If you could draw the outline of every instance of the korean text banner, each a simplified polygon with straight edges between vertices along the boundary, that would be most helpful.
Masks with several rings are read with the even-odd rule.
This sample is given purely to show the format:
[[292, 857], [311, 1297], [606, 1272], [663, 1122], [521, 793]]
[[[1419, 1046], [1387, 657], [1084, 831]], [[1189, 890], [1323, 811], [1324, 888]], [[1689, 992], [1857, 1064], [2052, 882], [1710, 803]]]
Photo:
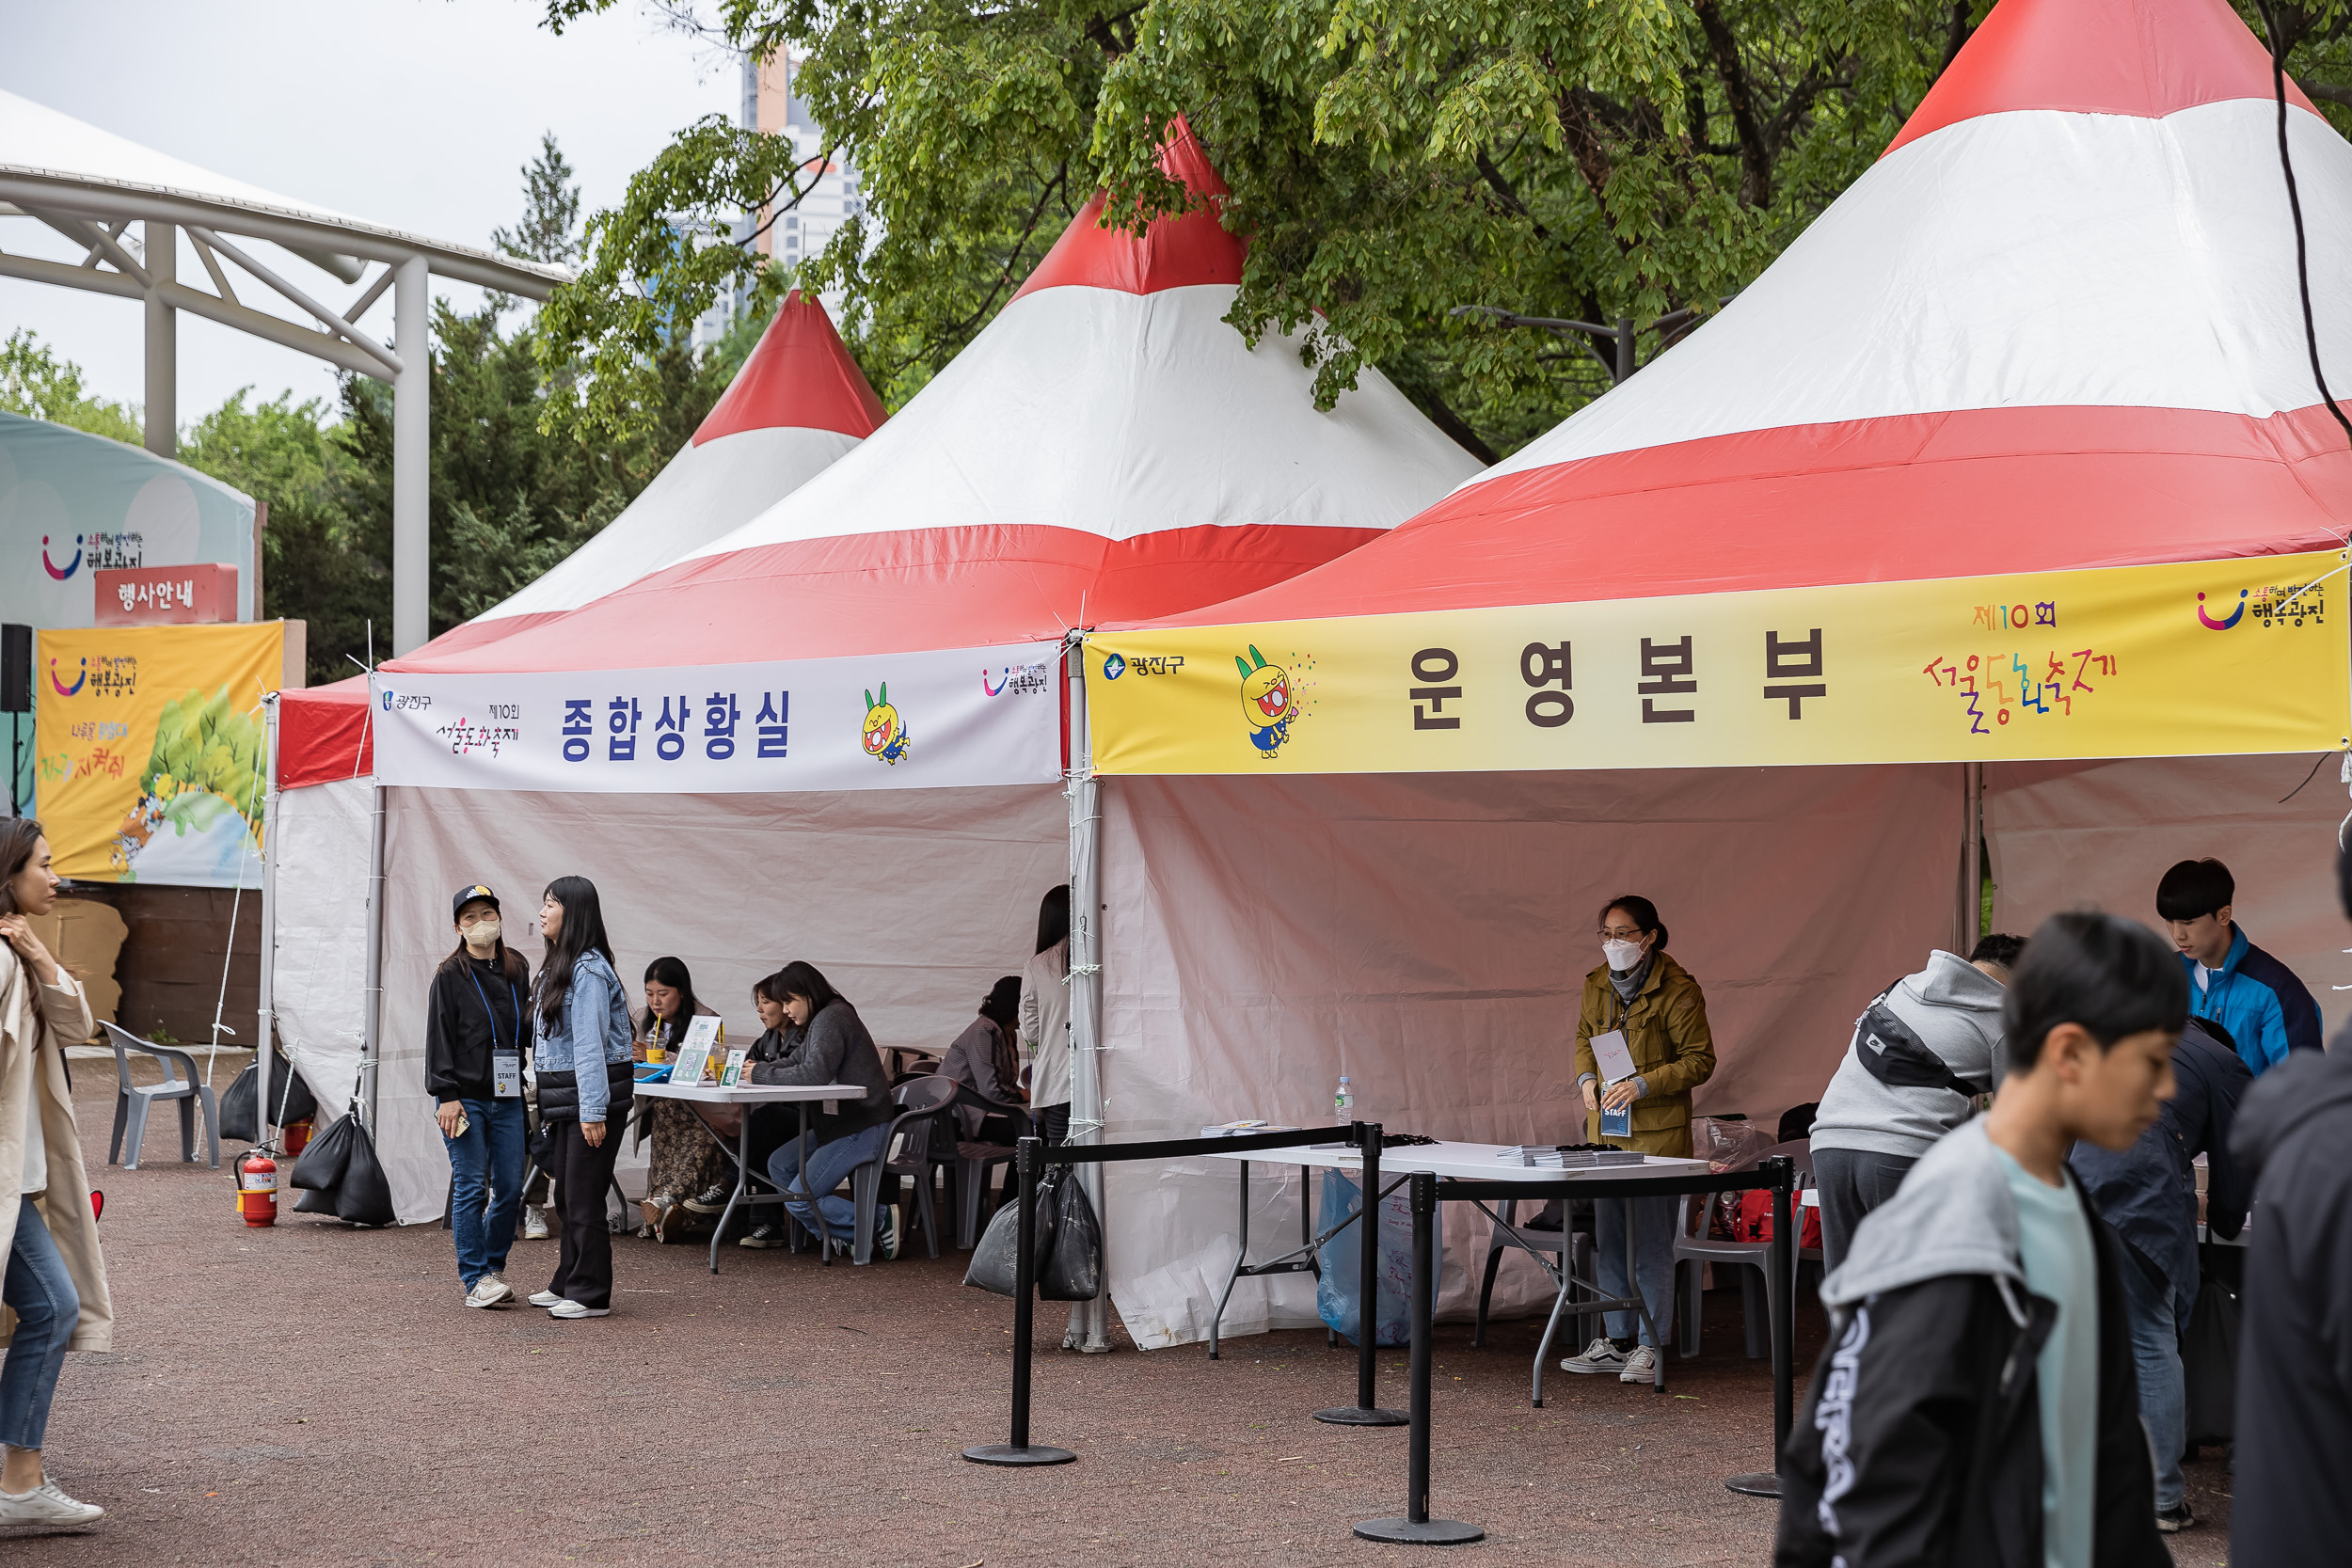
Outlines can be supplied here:
[[1085, 644], [1095, 768], [1104, 773], [1387, 772], [2010, 760], [2328, 751], [2346, 744], [2347, 655], [2342, 552], [2209, 562], [1101, 634]]
[[59, 875], [80, 879], [200, 886], [259, 885], [257, 846], [265, 790], [265, 730], [261, 697], [280, 686], [284, 654], [283, 623], [40, 631], [34, 675], [37, 801]]
[[743, 793], [1050, 783], [1062, 775], [1059, 643], [841, 659], [603, 672], [434, 675], [379, 672], [371, 678], [377, 778], [389, 784], [571, 792]]

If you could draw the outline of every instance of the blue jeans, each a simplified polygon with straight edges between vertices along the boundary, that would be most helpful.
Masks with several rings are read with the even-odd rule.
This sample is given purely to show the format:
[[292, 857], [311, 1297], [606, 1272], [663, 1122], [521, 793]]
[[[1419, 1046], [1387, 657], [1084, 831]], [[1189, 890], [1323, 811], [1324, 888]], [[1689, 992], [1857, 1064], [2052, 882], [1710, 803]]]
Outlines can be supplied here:
[[[810, 1156], [807, 1186], [797, 1186], [794, 1180], [800, 1167], [800, 1141], [796, 1136], [780, 1146], [769, 1159], [769, 1178], [782, 1193], [818, 1192], [817, 1209], [832, 1233], [845, 1238], [853, 1230], [856, 1215], [851, 1200], [833, 1194], [833, 1189], [852, 1169], [880, 1157], [890, 1125], [886, 1122], [814, 1148]], [[797, 1197], [786, 1205], [788, 1212], [805, 1227], [815, 1229], [805, 1200]]]
[[0, 1296], [16, 1314], [15, 1329], [0, 1368], [0, 1443], [35, 1449], [42, 1448], [46, 1422], [69, 1341], [77, 1325], [81, 1305], [77, 1291], [32, 1196], [23, 1198]]
[[[1640, 1282], [1639, 1294], [1660, 1337], [1667, 1332], [1673, 1307], [1673, 1233], [1677, 1203], [1674, 1197], [1649, 1197], [1620, 1200], [1604, 1198], [1595, 1201], [1595, 1268], [1603, 1296], [1622, 1299], [1634, 1293], [1626, 1277], [1626, 1210], [1632, 1209], [1635, 1270]], [[1606, 1330], [1613, 1338], [1633, 1338], [1639, 1327], [1639, 1343], [1655, 1346], [1660, 1342], [1630, 1309], [1604, 1313]]]
[[517, 1099], [460, 1101], [469, 1126], [461, 1137], [444, 1139], [453, 1168], [452, 1222], [461, 1280], [469, 1291], [483, 1276], [503, 1271], [512, 1244], [526, 1172], [526, 1119], [524, 1101]]
[[2161, 1513], [2180, 1506], [2185, 1496], [2181, 1462], [2185, 1444], [2185, 1388], [2179, 1345], [2180, 1323], [2173, 1285], [2134, 1249], [2126, 1243], [2119, 1271], [2137, 1376], [2140, 1412], [2153, 1456], [2156, 1508]]

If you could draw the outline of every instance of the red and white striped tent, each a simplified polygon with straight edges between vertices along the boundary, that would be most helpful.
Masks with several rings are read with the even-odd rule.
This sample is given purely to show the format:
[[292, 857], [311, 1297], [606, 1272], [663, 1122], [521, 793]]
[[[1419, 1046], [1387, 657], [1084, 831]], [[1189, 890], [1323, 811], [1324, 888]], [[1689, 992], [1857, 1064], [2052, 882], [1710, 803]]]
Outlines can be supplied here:
[[[498, 606], [436, 638], [431, 651], [476, 648], [559, 615], [671, 562], [759, 514], [850, 451], [882, 423], [885, 413], [818, 300], [795, 290], [787, 297], [721, 398], [689, 441], [633, 501], [570, 557]], [[326, 1103], [341, 1103], [360, 1056], [366, 935], [363, 894], [370, 841], [374, 745], [365, 678], [280, 694], [276, 786], [270, 828], [273, 926], [277, 935], [272, 990], [281, 1034], [303, 1057]]]
[[[2352, 521], [2352, 451], [2313, 383], [2266, 54], [2222, 0], [2002, 0], [1878, 161], [1719, 316], [1559, 428], [1369, 546], [1260, 594], [1087, 639], [1087, 673], [1104, 807], [1105, 1099], [1177, 1119], [1312, 1118], [1343, 1071], [1365, 1115], [1429, 1133], [1510, 1143], [1581, 1132], [1567, 1052], [1597, 910], [1622, 893], [1651, 895], [1708, 998], [1721, 1066], [1697, 1103], [1763, 1120], [1819, 1096], [1869, 993], [1975, 931], [1975, 801], [1986, 791], [1998, 928], [2020, 930], [2087, 898], [2151, 922], [2155, 880], [2176, 858], [2217, 854], [2238, 870], [2238, 917], [2327, 997], [2344, 944], [2325, 865], [2342, 797], [2319, 785], [2280, 805], [2344, 731], [2344, 537]], [[2309, 237], [2319, 357], [2352, 385], [2352, 149], [2295, 92], [2285, 117]], [[1231, 1255], [1216, 1192], [1113, 1167], [1111, 1206], [1146, 1201], [1169, 1220], [1160, 1277], [1113, 1280], [1129, 1323], [1157, 1311], [1169, 1338], [1198, 1331]], [[1245, 719], [1235, 658], [1292, 673]], [[1104, 679], [1148, 657], [1184, 662], [1168, 680]], [[1273, 1318], [1309, 1322], [1300, 1287]]]
[[1229, 324], [1245, 254], [1213, 206], [1223, 188], [1188, 129], [1177, 128], [1164, 162], [1204, 203], [1134, 234], [1101, 227], [1101, 202], [1089, 203], [993, 322], [865, 445], [726, 538], [586, 606], [472, 649], [430, 648], [387, 665], [376, 676], [379, 777], [389, 789], [384, 1101], [422, 1117], [413, 1050], [428, 967], [448, 950], [447, 889], [476, 880], [531, 895], [566, 871], [596, 879], [628, 981], [660, 954], [683, 958], [705, 999], [750, 1029], [749, 983], [794, 957], [813, 960], [854, 1001], [884, 1047], [946, 1047], [993, 983], [1029, 958], [1041, 894], [1069, 878], [1061, 641], [1082, 622], [1166, 613], [1267, 585], [1347, 551], [1432, 501], [1478, 467], [1373, 370], [1327, 413], [1315, 409], [1299, 339], [1271, 333], [1253, 347]]

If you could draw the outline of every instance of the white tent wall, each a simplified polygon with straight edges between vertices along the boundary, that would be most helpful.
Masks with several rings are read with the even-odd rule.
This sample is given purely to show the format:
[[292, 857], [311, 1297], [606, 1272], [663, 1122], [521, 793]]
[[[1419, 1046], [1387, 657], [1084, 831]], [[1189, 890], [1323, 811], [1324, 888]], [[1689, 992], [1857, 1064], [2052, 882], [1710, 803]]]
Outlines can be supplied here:
[[273, 1006], [279, 1040], [321, 1105], [322, 1127], [349, 1101], [361, 1060], [367, 924], [365, 899], [373, 780], [361, 778], [280, 791], [276, 797], [269, 849], [275, 874]]
[[2305, 753], [1988, 766], [1984, 815], [1994, 890], [1994, 928], [2026, 934], [2051, 913], [2090, 904], [2161, 928], [2153, 900], [2159, 878], [2176, 861], [2211, 856], [2227, 863], [2236, 881], [2235, 916], [2252, 940], [2284, 962], [2310, 989], [2332, 1029], [2347, 1017], [2345, 1002], [2331, 987], [2352, 982], [2351, 935], [2337, 903], [2334, 855], [2338, 826], [2346, 810], [2336, 757]]
[[540, 891], [558, 875], [578, 874], [596, 881], [624, 983], [635, 999], [645, 965], [672, 955], [687, 963], [700, 998], [728, 1020], [730, 1040], [747, 1044], [759, 1033], [749, 987], [793, 958], [810, 960], [856, 1006], [880, 1046], [944, 1049], [970, 1021], [993, 980], [1019, 972], [1033, 949], [1039, 897], [1068, 876], [1068, 820], [1061, 784], [960, 789], [720, 796], [593, 795], [393, 788], [388, 804], [385, 982], [379, 1116], [386, 1142], [405, 1153], [414, 1134], [430, 1137], [428, 1160], [386, 1160], [404, 1221], [419, 1201], [439, 1215], [449, 1176], [423, 1087], [424, 1005], [432, 970], [454, 946], [448, 898], [456, 888], [480, 880], [501, 895], [509, 936], [537, 967], [544, 951], [535, 927]]
[[[1606, 897], [1639, 891], [1658, 902], [1678, 957], [1705, 986], [1720, 1065], [1697, 1106], [1772, 1120], [1789, 1105], [1818, 1099], [1870, 992], [1956, 940], [1963, 770], [1947, 766], [1267, 778], [1104, 779], [1104, 1112], [1110, 1138], [1198, 1134], [1200, 1126], [1247, 1116], [1311, 1126], [1329, 1122], [1335, 1079], [1351, 1074], [1359, 1116], [1394, 1129], [1478, 1141], [1582, 1141], [1570, 1054], [1582, 977], [1599, 961], [1594, 919]], [[1229, 1163], [1202, 1159], [1173, 1166], [1109, 1165], [1107, 1266], [1114, 1302], [1136, 1342], [1149, 1349], [1202, 1338], [1234, 1251], [1235, 1180]], [[1314, 1323], [1312, 1278], [1282, 1275], [1239, 1283], [1224, 1323], [1228, 1334]], [[1471, 1311], [1488, 1228], [1473, 1208], [1449, 1207], [1439, 1313]], [[1295, 1244], [1299, 1184], [1261, 1165], [1253, 1176], [1253, 1251]], [[1549, 1293], [1530, 1262], [1514, 1258], [1497, 1288], [1498, 1307], [1524, 1308]]]

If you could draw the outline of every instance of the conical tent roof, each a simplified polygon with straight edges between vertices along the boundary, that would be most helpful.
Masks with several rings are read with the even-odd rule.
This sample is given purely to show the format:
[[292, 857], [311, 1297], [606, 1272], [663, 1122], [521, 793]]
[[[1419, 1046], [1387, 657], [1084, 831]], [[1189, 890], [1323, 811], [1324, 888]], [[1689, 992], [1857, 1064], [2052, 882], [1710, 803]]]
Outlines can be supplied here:
[[794, 491], [873, 433], [886, 418], [882, 405], [843, 344], [821, 303], [795, 289], [787, 296], [728, 387], [688, 442], [624, 511], [563, 562], [501, 603], [436, 640], [422, 657], [453, 653], [513, 635], [658, 571], [727, 533]]
[[592, 670], [824, 657], [1056, 640], [1080, 622], [1165, 614], [1264, 586], [1344, 553], [1440, 496], [1477, 466], [1374, 370], [1327, 414], [1314, 408], [1298, 340], [1269, 334], [1253, 351], [1225, 320], [1241, 277], [1244, 243], [1222, 230], [1213, 204], [1225, 188], [1180, 121], [1162, 165], [1205, 200], [1191, 212], [1153, 221], [1140, 236], [1100, 227], [1100, 198], [1083, 210], [1021, 291], [970, 346], [860, 449], [723, 540], [590, 606], [475, 651], [414, 655], [391, 668], [425, 672]]
[[[2267, 55], [2223, 0], [2002, 0], [1880, 160], [1720, 315], [1617, 388], [1375, 545], [1268, 592], [1174, 618], [1205, 625], [2205, 560], [2336, 547], [2352, 523], [2352, 454], [2317, 392], [2306, 344]], [[2352, 385], [2352, 150], [2292, 87], [2287, 124], [2307, 228], [2321, 361]]]

